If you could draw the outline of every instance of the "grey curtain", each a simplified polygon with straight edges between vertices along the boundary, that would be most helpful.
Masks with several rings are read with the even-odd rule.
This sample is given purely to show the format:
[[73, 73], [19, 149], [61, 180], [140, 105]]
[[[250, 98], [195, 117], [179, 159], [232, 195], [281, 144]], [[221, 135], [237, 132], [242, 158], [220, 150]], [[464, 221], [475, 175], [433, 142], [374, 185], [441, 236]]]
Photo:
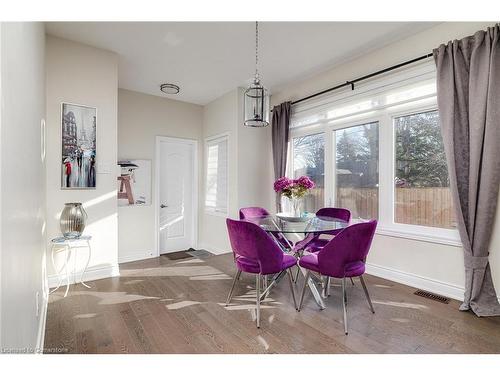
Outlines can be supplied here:
[[499, 190], [500, 176], [500, 60], [499, 24], [484, 31], [479, 31], [472, 36], [443, 45], [434, 50], [434, 56], [437, 67], [437, 95], [441, 126], [448, 166], [453, 199], [460, 234], [463, 245], [465, 270], [465, 295], [460, 310], [472, 310], [477, 316], [487, 316], [500, 315], [500, 307], [493, 284], [488, 258]]
[[[291, 102], [284, 102], [274, 107], [272, 115], [272, 144], [273, 160], [275, 180], [286, 175], [286, 169], [287, 155], [289, 135], [289, 128], [291, 113]], [[276, 211], [281, 211], [280, 195], [276, 193]]]

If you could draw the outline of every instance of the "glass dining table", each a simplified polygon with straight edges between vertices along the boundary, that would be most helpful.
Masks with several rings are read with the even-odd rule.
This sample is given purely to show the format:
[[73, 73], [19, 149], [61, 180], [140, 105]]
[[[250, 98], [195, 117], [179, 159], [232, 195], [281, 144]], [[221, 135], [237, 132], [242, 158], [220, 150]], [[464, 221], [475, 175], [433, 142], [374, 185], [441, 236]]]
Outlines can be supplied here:
[[[300, 218], [288, 218], [278, 214], [271, 214], [262, 216], [249, 218], [245, 219], [256, 224], [270, 234], [283, 251], [288, 253], [292, 252], [298, 258], [302, 255], [303, 251], [295, 251], [292, 242], [288, 237], [295, 235], [305, 237], [310, 234], [318, 234], [327, 233], [334, 230], [338, 230], [347, 227], [349, 223], [339, 219], [311, 214]], [[313, 278], [309, 278], [308, 285], [312, 293], [315, 300], [322, 310], [325, 308], [320, 292], [314, 282]], [[275, 275], [262, 297], [265, 297], [269, 291], [281, 278], [285, 273]], [[304, 275], [305, 270], [300, 269]]]

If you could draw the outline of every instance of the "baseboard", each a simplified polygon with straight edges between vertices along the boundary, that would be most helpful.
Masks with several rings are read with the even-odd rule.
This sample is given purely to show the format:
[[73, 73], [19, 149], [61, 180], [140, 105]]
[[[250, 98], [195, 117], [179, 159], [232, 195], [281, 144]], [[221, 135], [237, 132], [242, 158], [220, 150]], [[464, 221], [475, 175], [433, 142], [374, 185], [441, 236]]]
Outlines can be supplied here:
[[377, 276], [382, 278], [400, 283], [406, 285], [431, 292], [461, 301], [463, 301], [464, 293], [464, 288], [460, 286], [444, 282], [402, 271], [378, 265], [367, 263], [366, 266], [366, 272], [371, 275]]
[[[83, 281], [91, 281], [106, 278], [119, 276], [119, 268], [118, 264], [111, 264], [113, 265], [99, 266], [91, 267], [87, 269], [84, 276]], [[48, 278], [48, 282], [49, 288], [53, 288], [57, 286], [59, 281], [59, 275], [50, 275]], [[79, 282], [81, 273], [79, 272], [75, 273], [71, 272], [69, 276], [69, 283], [72, 284]], [[64, 272], [61, 276], [62, 280], [61, 285], [66, 285], [66, 278]]]
[[118, 263], [120, 264], [135, 261], [149, 259], [157, 256], [150, 251], [139, 251], [127, 255], [121, 256], [118, 257]]
[[44, 296], [42, 302], [39, 318], [39, 322], [37, 334], [36, 349], [35, 353], [40, 354], [44, 353], [43, 352], [44, 346], [44, 342], [46, 323], [48, 304], [48, 296]]
[[207, 251], [215, 255], [219, 255], [224, 254], [231, 253], [231, 250], [222, 250], [214, 246], [204, 243], [199, 243], [197, 249], [202, 249]]

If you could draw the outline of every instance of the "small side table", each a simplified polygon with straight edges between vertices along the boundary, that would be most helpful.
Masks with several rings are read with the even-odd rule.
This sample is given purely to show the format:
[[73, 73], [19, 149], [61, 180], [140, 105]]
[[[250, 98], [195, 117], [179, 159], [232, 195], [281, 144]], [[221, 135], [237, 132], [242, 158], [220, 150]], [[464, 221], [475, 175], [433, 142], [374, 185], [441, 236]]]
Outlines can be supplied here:
[[[51, 250], [51, 259], [54, 270], [57, 270], [58, 278], [58, 284], [56, 288], [48, 293], [50, 294], [57, 290], [61, 285], [62, 281], [61, 274], [64, 269], [66, 276], [66, 283], [67, 281], [66, 290], [64, 296], [65, 298], [67, 295], [69, 290], [70, 280], [68, 261], [71, 257], [73, 249], [86, 248], [88, 249], [88, 256], [86, 264], [80, 278], [80, 283], [87, 288], [92, 288], [84, 282], [83, 278], [89, 264], [91, 256], [91, 246], [90, 244], [91, 236], [81, 236], [77, 238], [72, 238], [58, 237], [51, 240], [52, 245]], [[56, 269], [54, 258], [54, 254], [64, 250], [64, 266], [59, 270]], [[76, 260], [73, 272], [76, 281]], [[60, 251], [55, 249], [60, 248]]]

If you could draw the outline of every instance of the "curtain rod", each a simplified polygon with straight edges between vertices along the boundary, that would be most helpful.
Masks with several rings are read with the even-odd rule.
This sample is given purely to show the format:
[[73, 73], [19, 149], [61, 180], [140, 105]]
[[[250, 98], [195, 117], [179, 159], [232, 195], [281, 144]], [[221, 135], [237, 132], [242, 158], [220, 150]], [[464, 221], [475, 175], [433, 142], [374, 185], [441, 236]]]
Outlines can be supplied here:
[[399, 68], [433, 56], [433, 52], [425, 55], [406, 61], [384, 69], [375, 72], [352, 80], [347, 81], [344, 83], [336, 86], [294, 101], [290, 104], [294, 105], [299, 103], [327, 93], [350, 85], [352, 90], [355, 89], [354, 85], [359, 82], [373, 77]]

